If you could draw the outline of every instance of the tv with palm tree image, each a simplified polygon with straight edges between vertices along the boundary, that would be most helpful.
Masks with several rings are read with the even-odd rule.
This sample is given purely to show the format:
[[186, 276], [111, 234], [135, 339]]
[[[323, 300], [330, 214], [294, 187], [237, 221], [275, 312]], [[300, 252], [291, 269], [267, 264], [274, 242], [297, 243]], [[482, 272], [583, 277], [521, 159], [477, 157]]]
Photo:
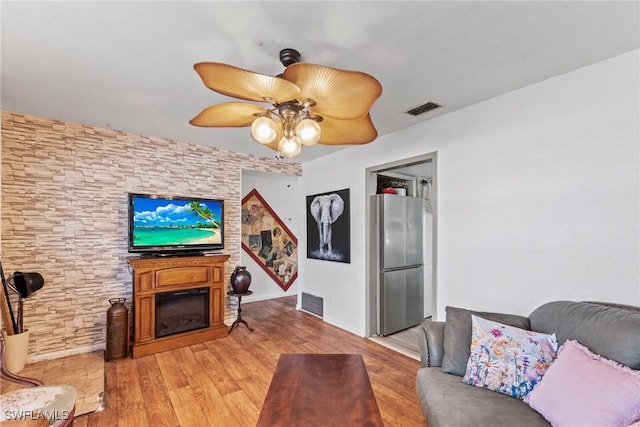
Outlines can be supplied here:
[[224, 201], [220, 199], [214, 199], [138, 194], [128, 193], [129, 241], [129, 252], [163, 255], [192, 254], [201, 252], [216, 251], [224, 248]]

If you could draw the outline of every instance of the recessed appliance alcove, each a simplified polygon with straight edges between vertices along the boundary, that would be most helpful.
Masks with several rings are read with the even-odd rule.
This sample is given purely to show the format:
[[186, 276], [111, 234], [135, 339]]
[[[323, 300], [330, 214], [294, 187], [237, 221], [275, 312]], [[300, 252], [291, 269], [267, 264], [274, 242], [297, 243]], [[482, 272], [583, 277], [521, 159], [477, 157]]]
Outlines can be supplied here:
[[[437, 207], [436, 180], [437, 176], [436, 169], [437, 153], [433, 152], [371, 167], [366, 169], [367, 175], [367, 192], [372, 198], [377, 194], [384, 194], [389, 193], [395, 197], [420, 198], [425, 200], [422, 225], [423, 231], [422, 235], [423, 241], [422, 256], [423, 274], [423, 317], [438, 315], [435, 311], [437, 266], [436, 259], [436, 238]], [[367, 207], [366, 227], [369, 232], [367, 239], [368, 278], [367, 299], [367, 321], [366, 330], [367, 336], [379, 335], [379, 327], [383, 317], [405, 316], [406, 310], [402, 308], [396, 309], [382, 317], [382, 290], [375, 280], [380, 275], [376, 265], [378, 253], [379, 224], [377, 223], [375, 205], [372, 201]]]

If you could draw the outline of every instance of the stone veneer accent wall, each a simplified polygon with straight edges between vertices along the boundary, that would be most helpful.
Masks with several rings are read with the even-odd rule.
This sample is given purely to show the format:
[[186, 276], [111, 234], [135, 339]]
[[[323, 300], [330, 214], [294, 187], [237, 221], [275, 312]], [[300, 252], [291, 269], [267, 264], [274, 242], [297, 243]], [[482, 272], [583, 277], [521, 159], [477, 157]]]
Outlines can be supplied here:
[[2, 111], [2, 247], [2, 261], [6, 275], [15, 271], [38, 271], [44, 276], [45, 286], [24, 301], [24, 324], [31, 332], [29, 360], [38, 360], [103, 348], [105, 340], [106, 316], [110, 298], [123, 297], [132, 303], [132, 279], [127, 260], [127, 196], [129, 192], [221, 198], [225, 200], [225, 252], [231, 255], [226, 267], [227, 279], [240, 258], [240, 235], [241, 169], [301, 176], [301, 164], [231, 152], [215, 148], [11, 112]]

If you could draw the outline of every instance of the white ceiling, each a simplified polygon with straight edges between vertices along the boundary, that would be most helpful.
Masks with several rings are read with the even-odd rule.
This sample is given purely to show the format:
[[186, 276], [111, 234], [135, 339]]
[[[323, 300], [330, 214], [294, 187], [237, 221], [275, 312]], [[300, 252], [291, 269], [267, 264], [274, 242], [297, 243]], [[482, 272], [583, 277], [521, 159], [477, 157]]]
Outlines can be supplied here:
[[[640, 2], [590, 1], [486, 2], [482, 1], [296, 2], [95, 2], [1, 2], [1, 109], [212, 146], [268, 157], [276, 153], [252, 141], [248, 129], [196, 128], [187, 123], [206, 106], [234, 100], [205, 88], [192, 66], [198, 62], [220, 62], [274, 76], [284, 70], [277, 56], [282, 48], [292, 47], [300, 51], [304, 62], [369, 73], [380, 81], [384, 91], [370, 112], [380, 136], [533, 83], [640, 47]], [[307, 148], [294, 160], [304, 162], [340, 149], [319, 145]], [[428, 101], [440, 103], [444, 107], [414, 118], [404, 112]]]

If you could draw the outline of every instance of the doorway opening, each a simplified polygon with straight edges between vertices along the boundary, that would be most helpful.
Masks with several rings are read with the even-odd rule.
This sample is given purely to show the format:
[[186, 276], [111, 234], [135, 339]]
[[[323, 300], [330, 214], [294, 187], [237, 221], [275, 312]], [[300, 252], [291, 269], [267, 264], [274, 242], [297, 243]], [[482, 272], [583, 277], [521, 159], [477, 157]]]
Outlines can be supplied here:
[[[384, 338], [380, 332], [384, 293], [384, 289], [381, 289], [380, 248], [385, 243], [380, 241], [380, 224], [377, 223], [379, 215], [375, 201], [377, 194], [385, 193], [424, 199], [422, 230], [423, 280], [422, 285], [423, 307], [422, 318], [435, 317], [437, 288], [436, 283], [436, 264], [437, 178], [436, 170], [437, 152], [427, 154], [366, 168], [366, 195], [371, 201], [366, 204], [367, 254], [368, 266], [367, 271], [366, 336], [372, 338]], [[408, 337], [407, 344], [412, 347], [413, 327], [409, 327], [389, 335], [391, 341], [403, 340], [402, 336]], [[417, 351], [417, 339], [415, 345]]]

